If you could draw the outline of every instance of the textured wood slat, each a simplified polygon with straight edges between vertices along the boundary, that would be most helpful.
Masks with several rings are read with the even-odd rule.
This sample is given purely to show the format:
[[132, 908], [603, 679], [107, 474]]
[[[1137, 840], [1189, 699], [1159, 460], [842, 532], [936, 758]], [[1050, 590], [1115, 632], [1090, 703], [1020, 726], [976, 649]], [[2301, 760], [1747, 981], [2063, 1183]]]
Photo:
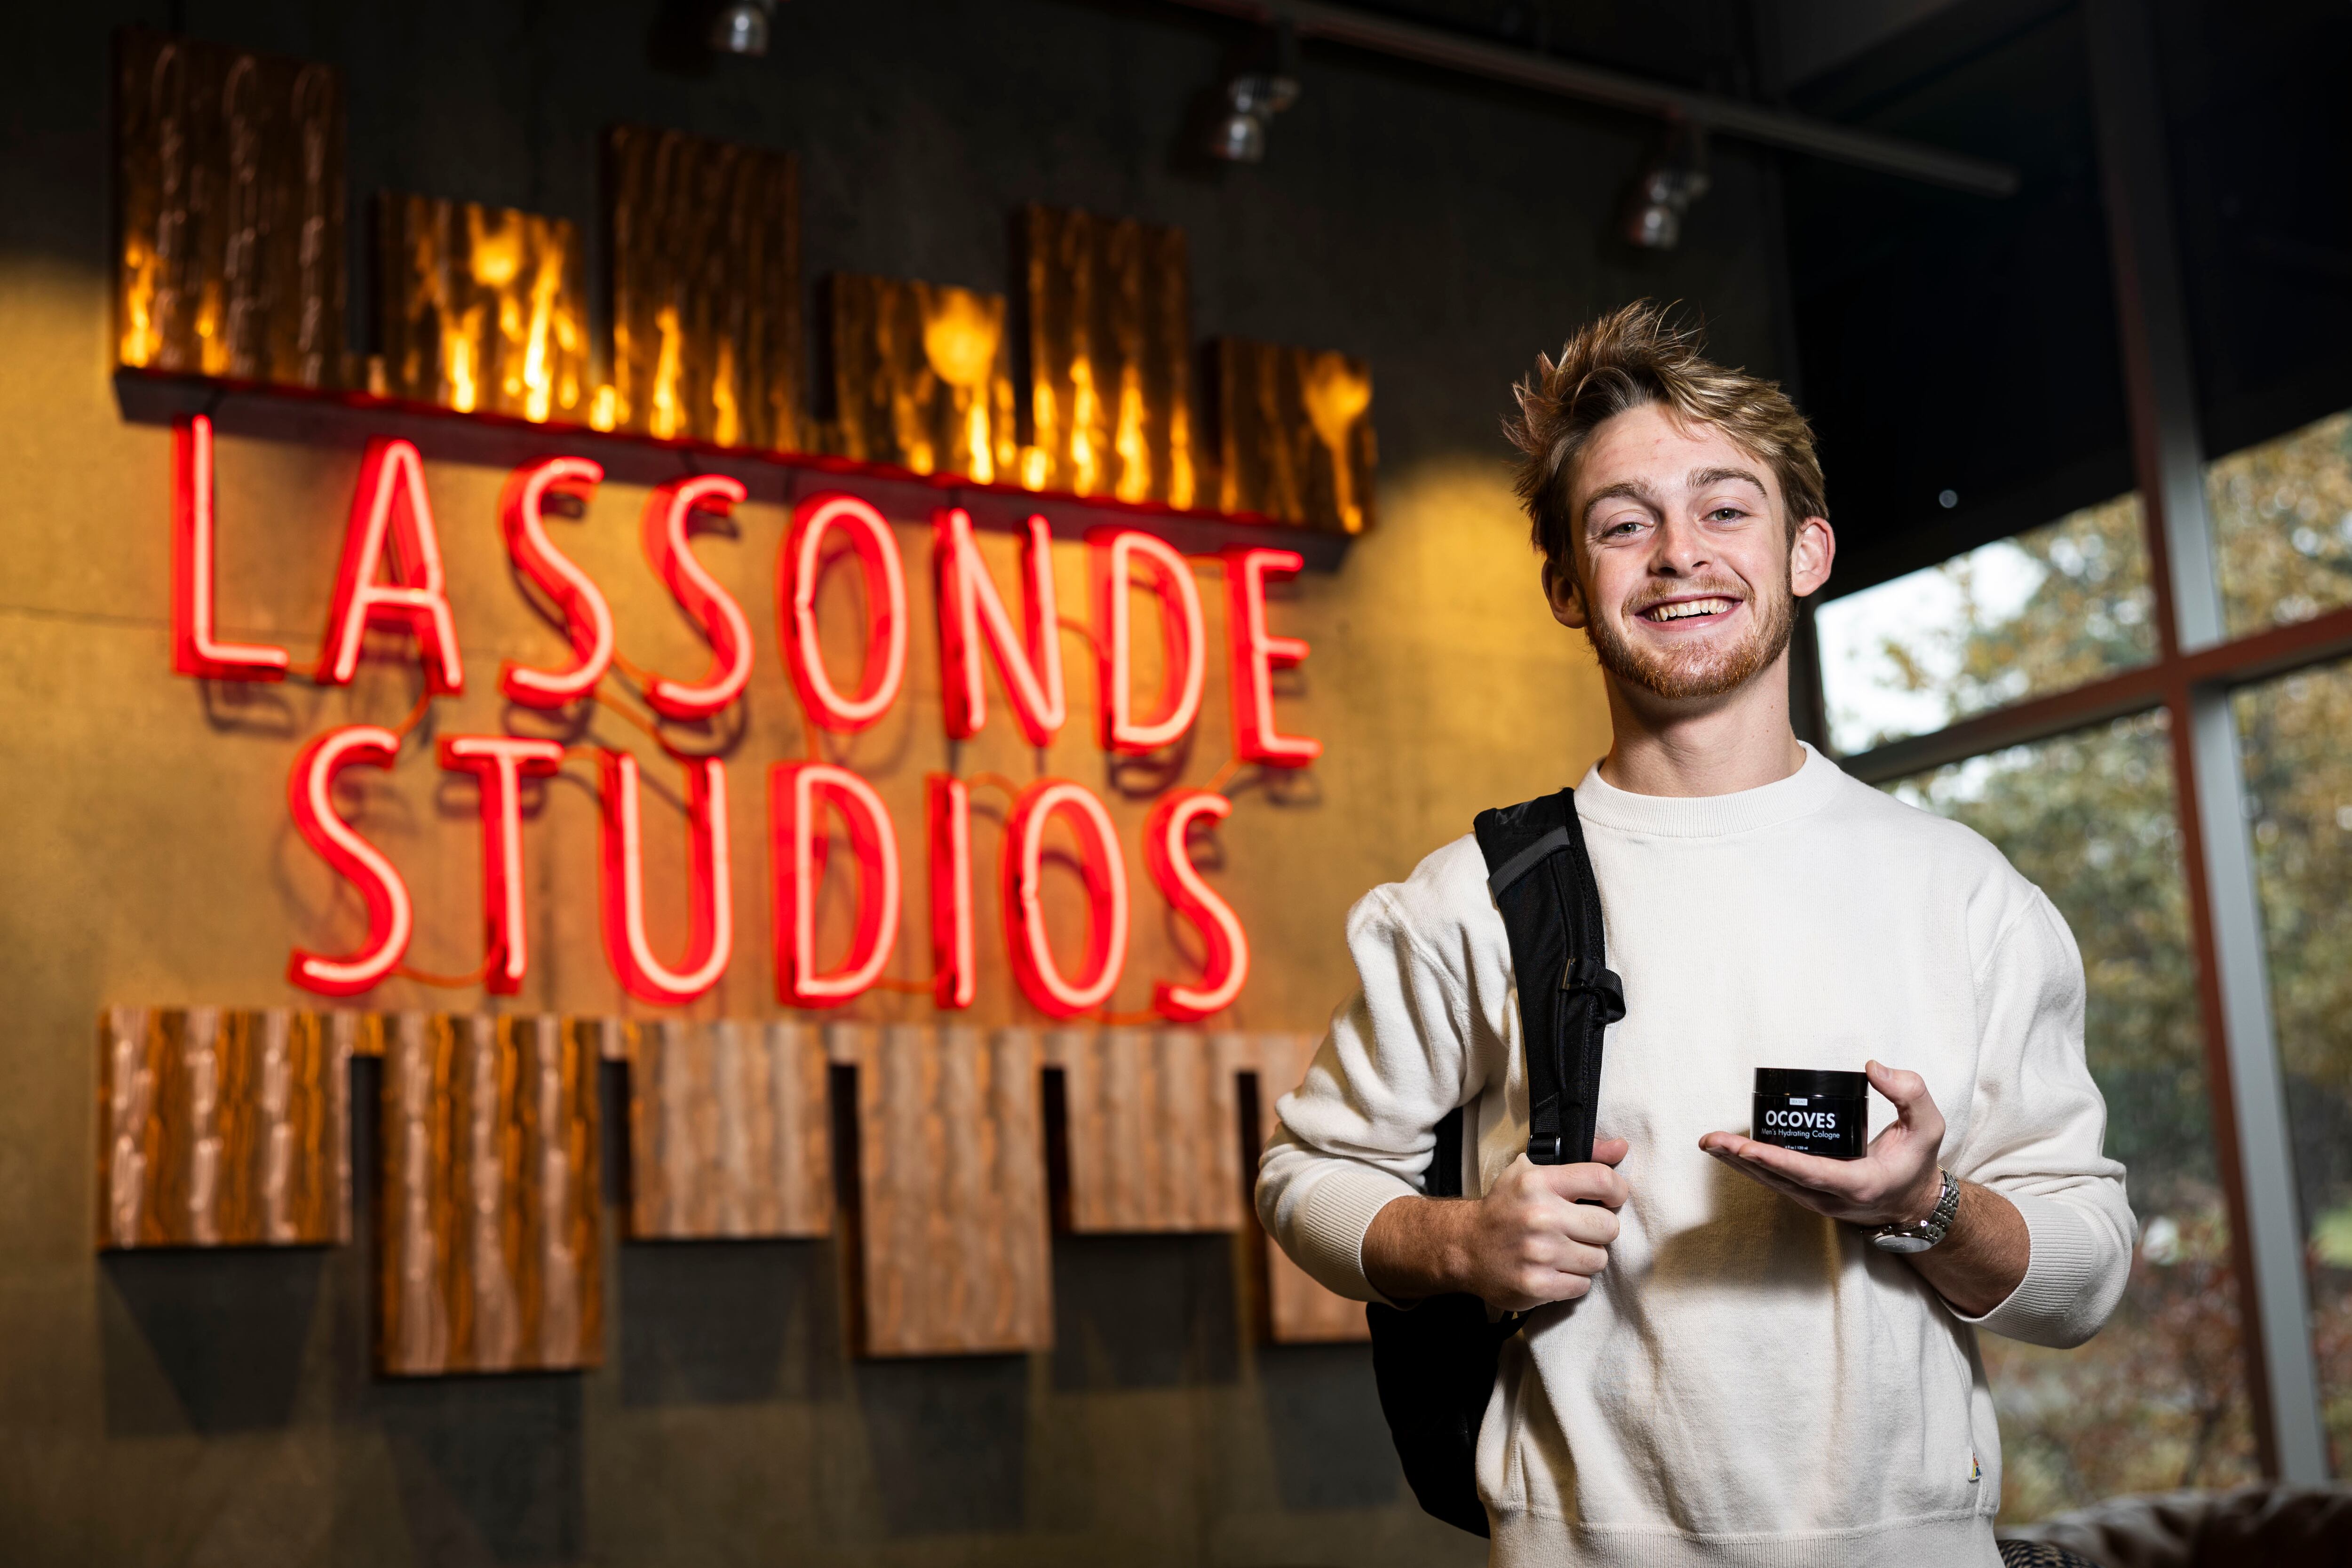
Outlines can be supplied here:
[[1050, 1348], [1052, 1311], [1037, 1042], [1032, 1031], [892, 1026], [858, 1032], [858, 1285], [861, 1351], [874, 1356], [1003, 1352]]
[[1376, 458], [1370, 407], [1372, 386], [1368, 366], [1342, 353], [1220, 338], [1211, 347], [1219, 454], [1217, 507], [1221, 511], [1352, 534], [1367, 530], [1374, 521], [1373, 479]]
[[371, 368], [371, 392], [430, 403], [461, 412], [496, 413], [538, 422], [586, 420], [589, 409], [587, 318], [581, 240], [571, 222], [541, 215], [422, 195], [383, 193], [376, 201], [376, 316], [383, 350], [380, 382]]
[[793, 155], [646, 127], [622, 126], [607, 132], [608, 211], [612, 272], [614, 425], [662, 438], [689, 438], [768, 450], [799, 450], [803, 444], [797, 166]]
[[119, 37], [116, 63], [117, 361], [123, 366], [315, 387], [342, 386], [351, 381], [345, 333], [343, 89], [335, 68], [130, 28]]
[[1023, 212], [1031, 437], [1018, 479], [1029, 489], [1192, 507], [1200, 491], [1192, 413], [1186, 247], [1182, 230], [1032, 205]]
[[[1269, 1237], [1265, 1239], [1268, 1331], [1272, 1341], [1280, 1343], [1339, 1342], [1369, 1339], [1363, 1304], [1329, 1291], [1296, 1265]], [[1320, 1040], [1315, 1036], [1268, 1034], [1255, 1037], [1260, 1129], [1270, 1138], [1276, 1127], [1275, 1103], [1302, 1080]]]
[[832, 1205], [826, 1059], [814, 1028], [798, 1022], [657, 1020], [638, 1025], [630, 1070], [630, 1236], [639, 1239], [818, 1237], [829, 1234]]
[[285, 1010], [108, 1008], [100, 1020], [99, 1245], [105, 1247], [328, 1245], [350, 1238], [349, 1036], [330, 1016]]
[[597, 1364], [603, 1349], [595, 1059], [581, 1047], [582, 1035], [552, 1017], [403, 1015], [389, 1021], [383, 1076], [380, 1367], [394, 1375], [571, 1368]]
[[1066, 1136], [1068, 1162], [1070, 1228], [1078, 1233], [1192, 1232], [1233, 1231], [1244, 1225], [1235, 1069], [1230, 1051], [1216, 1038], [1190, 1030], [1110, 1028], [1085, 1033], [1064, 1053]]
[[827, 298], [834, 417], [824, 443], [839, 456], [893, 466], [919, 474], [961, 475], [984, 482], [1014, 480], [1019, 464], [1005, 296], [910, 280], [845, 274], [829, 279]]

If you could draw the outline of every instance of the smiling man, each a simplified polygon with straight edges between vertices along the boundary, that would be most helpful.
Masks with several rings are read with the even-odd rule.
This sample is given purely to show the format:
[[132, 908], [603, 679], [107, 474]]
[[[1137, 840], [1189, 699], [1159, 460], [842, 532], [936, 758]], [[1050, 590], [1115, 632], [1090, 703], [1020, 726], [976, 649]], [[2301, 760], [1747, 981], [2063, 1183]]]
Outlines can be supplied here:
[[[1272, 1234], [1309, 1273], [1343, 1294], [1400, 1305], [1454, 1291], [1533, 1314], [1506, 1350], [1478, 1438], [1478, 1477], [1498, 1564], [1991, 1566], [2000, 1443], [1975, 1333], [2068, 1347], [2093, 1334], [2121, 1296], [2134, 1237], [2119, 1165], [2102, 1155], [2105, 1107], [2084, 1063], [2084, 973], [2070, 933], [2049, 901], [1977, 835], [1853, 781], [1791, 732], [1786, 664], [1796, 600], [1827, 582], [1835, 549], [1810, 428], [1777, 386], [1709, 363], [1657, 307], [1642, 302], [1588, 326], [1517, 389], [1519, 478], [1554, 617], [1588, 637], [1604, 673], [1614, 742], [1575, 792], [1629, 1013], [1608, 1031], [1593, 1162], [1545, 1167], [1527, 1161], [1528, 1105], [1508, 942], [1475, 840], [1465, 836], [1357, 903], [1348, 926], [1362, 990], [1341, 1009], [1263, 1157], [1257, 1205]], [[1867, 1155], [1842, 1163], [1745, 1137], [1756, 1068], [1866, 1070], [1878, 1096]], [[1420, 1195], [1440, 1119], [1467, 1107], [1463, 1199]]]

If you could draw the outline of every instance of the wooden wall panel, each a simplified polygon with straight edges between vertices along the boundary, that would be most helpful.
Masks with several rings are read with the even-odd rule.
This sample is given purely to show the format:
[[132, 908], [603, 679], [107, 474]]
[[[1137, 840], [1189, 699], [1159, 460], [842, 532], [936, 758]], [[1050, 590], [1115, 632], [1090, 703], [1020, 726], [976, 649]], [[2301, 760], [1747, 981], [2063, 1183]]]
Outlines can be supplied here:
[[630, 1068], [630, 1236], [638, 1239], [820, 1237], [829, 1233], [832, 1205], [826, 1058], [815, 1029], [803, 1023], [722, 1020], [705, 1024], [668, 1019], [638, 1024]]
[[1192, 507], [1198, 498], [1189, 330], [1186, 246], [1182, 230], [1032, 205], [1023, 214], [1031, 436], [1018, 479], [1029, 489]]
[[1224, 1037], [1180, 1029], [1112, 1028], [1068, 1033], [1062, 1051], [1071, 1230], [1081, 1233], [1233, 1231], [1244, 1225], [1234, 1058]]
[[589, 417], [587, 318], [582, 247], [575, 226], [566, 220], [515, 210], [413, 195], [379, 194], [374, 213], [377, 252], [375, 311], [383, 351], [380, 368], [372, 363], [370, 391], [467, 412], [490, 412], [534, 421], [582, 421]]
[[345, 341], [343, 87], [334, 68], [133, 28], [119, 36], [116, 59], [117, 361], [121, 366], [313, 387], [341, 387], [351, 380]]
[[889, 1356], [1020, 1352], [1051, 1347], [1052, 1309], [1037, 1041], [1030, 1030], [891, 1026], [857, 1031], [859, 1191], [856, 1197], [860, 1350], [867, 1355]]
[[1220, 338], [1211, 347], [1219, 457], [1217, 510], [1351, 534], [1364, 531], [1374, 521], [1373, 479], [1376, 454], [1370, 410], [1372, 385], [1368, 366], [1342, 353]]
[[612, 280], [614, 405], [599, 424], [667, 438], [683, 437], [768, 450], [799, 450], [804, 443], [801, 387], [802, 331], [796, 161], [793, 155], [653, 128], [623, 125], [608, 132], [606, 169]]
[[394, 1375], [572, 1368], [598, 1363], [603, 1340], [598, 1173], [598, 1103], [594, 1058], [582, 1048], [583, 1035], [552, 1017], [402, 1014], [386, 1028], [383, 1075], [380, 1368]]
[[894, 466], [918, 474], [960, 475], [983, 482], [1013, 481], [1019, 469], [1005, 296], [910, 280], [844, 274], [828, 279], [830, 395], [835, 416], [824, 444], [838, 456]]
[[332, 1244], [350, 1238], [349, 1035], [346, 1018], [286, 1009], [126, 1008], [107, 1009], [100, 1020], [99, 1245], [105, 1248]]
[[[1296, 1265], [1270, 1237], [1265, 1238], [1267, 1327], [1271, 1339], [1277, 1343], [1339, 1342], [1370, 1339], [1363, 1304], [1329, 1291]], [[1271, 1034], [1255, 1037], [1260, 1127], [1269, 1139], [1276, 1128], [1275, 1103], [1301, 1081], [1320, 1041], [1316, 1036]]]

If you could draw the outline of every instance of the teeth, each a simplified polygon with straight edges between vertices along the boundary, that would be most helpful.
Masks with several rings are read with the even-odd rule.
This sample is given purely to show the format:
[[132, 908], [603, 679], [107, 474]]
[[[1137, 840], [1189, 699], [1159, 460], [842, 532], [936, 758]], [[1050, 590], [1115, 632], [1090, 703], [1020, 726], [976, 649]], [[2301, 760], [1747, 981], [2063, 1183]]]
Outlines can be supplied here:
[[1648, 612], [1649, 618], [1664, 621], [1710, 615], [1728, 611], [1732, 606], [1730, 601], [1719, 598], [1711, 598], [1657, 605]]

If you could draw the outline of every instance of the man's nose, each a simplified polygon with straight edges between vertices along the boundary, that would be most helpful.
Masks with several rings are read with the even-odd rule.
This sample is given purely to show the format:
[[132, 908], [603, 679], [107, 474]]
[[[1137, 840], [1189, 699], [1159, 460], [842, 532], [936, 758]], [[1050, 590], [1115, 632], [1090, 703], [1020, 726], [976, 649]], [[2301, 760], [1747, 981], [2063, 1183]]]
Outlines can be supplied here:
[[1652, 563], [1652, 570], [1661, 575], [1682, 576], [1689, 575], [1709, 563], [1703, 537], [1696, 526], [1686, 520], [1669, 517], [1664, 521], [1655, 536]]

